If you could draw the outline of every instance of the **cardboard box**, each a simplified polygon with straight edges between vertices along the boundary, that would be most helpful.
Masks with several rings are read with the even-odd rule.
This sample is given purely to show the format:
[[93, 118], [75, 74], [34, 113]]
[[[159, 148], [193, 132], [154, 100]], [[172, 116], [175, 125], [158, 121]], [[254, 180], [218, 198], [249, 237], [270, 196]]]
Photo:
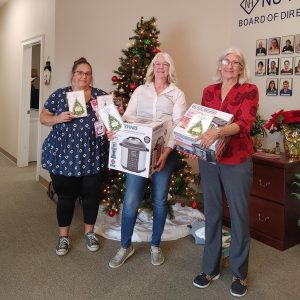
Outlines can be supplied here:
[[192, 104], [174, 130], [174, 134], [176, 142], [177, 149], [196, 155], [201, 159], [214, 163], [221, 157], [227, 145], [230, 138], [228, 137], [224, 137], [219, 139], [208, 148], [201, 148], [199, 140], [196, 139], [209, 128], [217, 127], [221, 127], [231, 123], [233, 119], [233, 115], [196, 104]]
[[87, 111], [84, 93], [83, 89], [79, 91], [67, 92], [67, 101], [69, 110], [73, 115], [75, 118], [86, 117], [87, 115]]
[[143, 119], [134, 117], [136, 118], [131, 118], [131, 123], [124, 123], [124, 128], [118, 131], [113, 141], [110, 142], [109, 159], [108, 166], [109, 168], [136, 175], [148, 178], [154, 172], [157, 161], [163, 150], [169, 134], [168, 129], [169, 121], [161, 122], [148, 119]]

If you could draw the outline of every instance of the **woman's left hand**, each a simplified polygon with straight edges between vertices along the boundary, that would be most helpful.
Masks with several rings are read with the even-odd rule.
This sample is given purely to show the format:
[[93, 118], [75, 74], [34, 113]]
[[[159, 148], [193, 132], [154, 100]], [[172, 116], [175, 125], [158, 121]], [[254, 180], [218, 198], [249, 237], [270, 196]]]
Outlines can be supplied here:
[[201, 135], [200, 135], [198, 139], [200, 140], [200, 146], [203, 148], [209, 148], [219, 137], [219, 133], [218, 129], [214, 128], [211, 128], [209, 129]]
[[156, 172], [160, 172], [164, 167], [169, 154], [170, 154], [170, 153], [172, 149], [168, 147], [167, 146], [164, 150], [164, 152], [162, 154], [159, 158], [156, 164], [155, 169]]

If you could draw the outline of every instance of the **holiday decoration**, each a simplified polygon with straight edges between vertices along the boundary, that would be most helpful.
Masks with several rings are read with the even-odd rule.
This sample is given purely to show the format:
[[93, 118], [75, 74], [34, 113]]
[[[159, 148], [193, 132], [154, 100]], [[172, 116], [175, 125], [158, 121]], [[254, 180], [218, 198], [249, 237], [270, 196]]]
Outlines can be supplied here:
[[116, 213], [117, 212], [113, 209], [110, 209], [108, 213], [108, 214], [110, 217], [114, 217]]
[[[125, 50], [122, 50], [123, 55], [120, 59], [120, 66], [114, 72], [117, 76], [118, 80], [112, 81], [116, 88], [113, 92], [114, 96], [118, 98], [122, 104], [125, 110], [131, 95], [138, 86], [144, 83], [144, 79], [149, 65], [155, 55], [160, 52], [159, 48], [160, 44], [158, 40], [159, 32], [156, 27], [156, 18], [153, 17], [146, 21], [142, 16], [139, 22], [138, 22], [134, 31], [134, 36], [130, 37]], [[192, 169], [188, 164], [185, 156], [179, 154], [179, 163], [172, 177], [169, 191], [168, 212], [170, 217], [173, 217], [172, 204], [179, 201], [183, 206], [185, 202], [191, 203], [196, 200], [197, 194], [192, 185], [198, 181], [198, 177], [192, 173]], [[106, 177], [106, 186], [103, 191], [102, 195], [104, 211], [108, 214], [113, 210], [118, 213], [124, 197], [126, 173], [121, 172], [114, 170], [109, 170]], [[152, 204], [151, 195], [152, 191], [151, 178], [149, 178], [141, 208], [152, 210]]]
[[47, 60], [44, 68], [43, 79], [45, 85], [49, 85], [50, 84], [51, 76], [51, 70], [52, 70], [50, 61], [48, 60]]
[[132, 93], [138, 86], [142, 84], [149, 64], [155, 55], [155, 54], [159, 52], [158, 48], [160, 44], [158, 40], [159, 32], [156, 27], [156, 18], [153, 17], [146, 21], [142, 16], [140, 20], [137, 24], [133, 36], [129, 38], [129, 42], [127, 45], [127, 49], [122, 50], [123, 55], [120, 59], [120, 66], [114, 72], [117, 76], [118, 80], [114, 80], [112, 76], [113, 85], [116, 85], [116, 90], [114, 90], [114, 95], [122, 97], [122, 101], [125, 110]]
[[194, 201], [193, 200], [191, 207], [192, 205], [193, 210], [194, 209], [198, 208], [198, 202]]
[[132, 90], [132, 91], [136, 89], [136, 87], [137, 87], [135, 83], [131, 83], [130, 86], [130, 90]]
[[116, 76], [112, 76], [112, 80], [113, 82], [117, 82], [118, 81], [118, 77]]
[[153, 51], [154, 54], [156, 54], [160, 52], [161, 51], [157, 48], [154, 48]]

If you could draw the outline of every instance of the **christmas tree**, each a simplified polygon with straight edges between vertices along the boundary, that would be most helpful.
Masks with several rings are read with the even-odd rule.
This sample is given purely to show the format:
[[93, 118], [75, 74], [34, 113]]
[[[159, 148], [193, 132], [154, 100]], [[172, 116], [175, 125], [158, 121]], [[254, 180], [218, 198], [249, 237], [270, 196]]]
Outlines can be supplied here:
[[128, 49], [122, 50], [123, 55], [120, 59], [120, 65], [116, 71], [113, 72], [117, 75], [112, 77], [113, 84], [117, 87], [114, 93], [115, 97], [122, 100], [123, 105], [125, 110], [132, 93], [139, 85], [143, 84], [147, 69], [154, 56], [160, 51], [158, 48], [160, 44], [158, 40], [159, 32], [156, 27], [156, 18], [153, 17], [146, 22], [142, 16], [139, 23], [138, 22], [134, 31], [135, 35], [129, 38]]
[[[133, 92], [139, 85], [143, 84], [147, 69], [154, 56], [160, 51], [158, 38], [159, 32], [156, 27], [156, 18], [152, 17], [146, 22], [142, 16], [139, 23], [138, 22], [134, 31], [135, 35], [129, 38], [128, 48], [122, 51], [123, 55], [120, 59], [120, 65], [118, 70], [114, 71], [115, 74], [112, 78], [113, 84], [117, 87], [114, 91], [115, 101], [121, 102], [125, 110], [129, 100]], [[170, 197], [169, 206], [169, 214], [172, 218], [172, 205], [174, 201], [179, 201], [184, 205], [186, 201], [191, 202], [194, 208], [198, 208], [198, 202], [196, 202], [196, 191], [191, 187], [191, 183], [195, 182], [196, 176], [192, 174], [191, 168], [188, 164], [183, 154], [180, 159], [180, 165], [172, 176], [172, 180], [169, 192]], [[119, 212], [124, 197], [126, 173], [110, 170], [107, 179], [106, 187], [103, 192], [103, 197], [104, 211], [112, 216]], [[143, 202], [140, 208], [152, 208], [151, 193], [151, 180], [150, 178], [146, 189]]]

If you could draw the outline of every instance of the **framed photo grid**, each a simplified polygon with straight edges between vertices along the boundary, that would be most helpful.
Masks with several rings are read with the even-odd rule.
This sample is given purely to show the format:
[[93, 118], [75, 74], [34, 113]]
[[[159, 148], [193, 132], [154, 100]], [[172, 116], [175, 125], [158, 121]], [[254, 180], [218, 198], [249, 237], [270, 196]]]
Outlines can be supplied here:
[[270, 78], [267, 77], [265, 81], [265, 94], [268, 96], [283, 96], [285, 97], [293, 95], [293, 76], [300, 76], [300, 33], [298, 34], [293, 34], [281, 36], [273, 36], [265, 38], [256, 39], [255, 52], [255, 56], [256, 56], [254, 69], [255, 76], [270, 76]]

